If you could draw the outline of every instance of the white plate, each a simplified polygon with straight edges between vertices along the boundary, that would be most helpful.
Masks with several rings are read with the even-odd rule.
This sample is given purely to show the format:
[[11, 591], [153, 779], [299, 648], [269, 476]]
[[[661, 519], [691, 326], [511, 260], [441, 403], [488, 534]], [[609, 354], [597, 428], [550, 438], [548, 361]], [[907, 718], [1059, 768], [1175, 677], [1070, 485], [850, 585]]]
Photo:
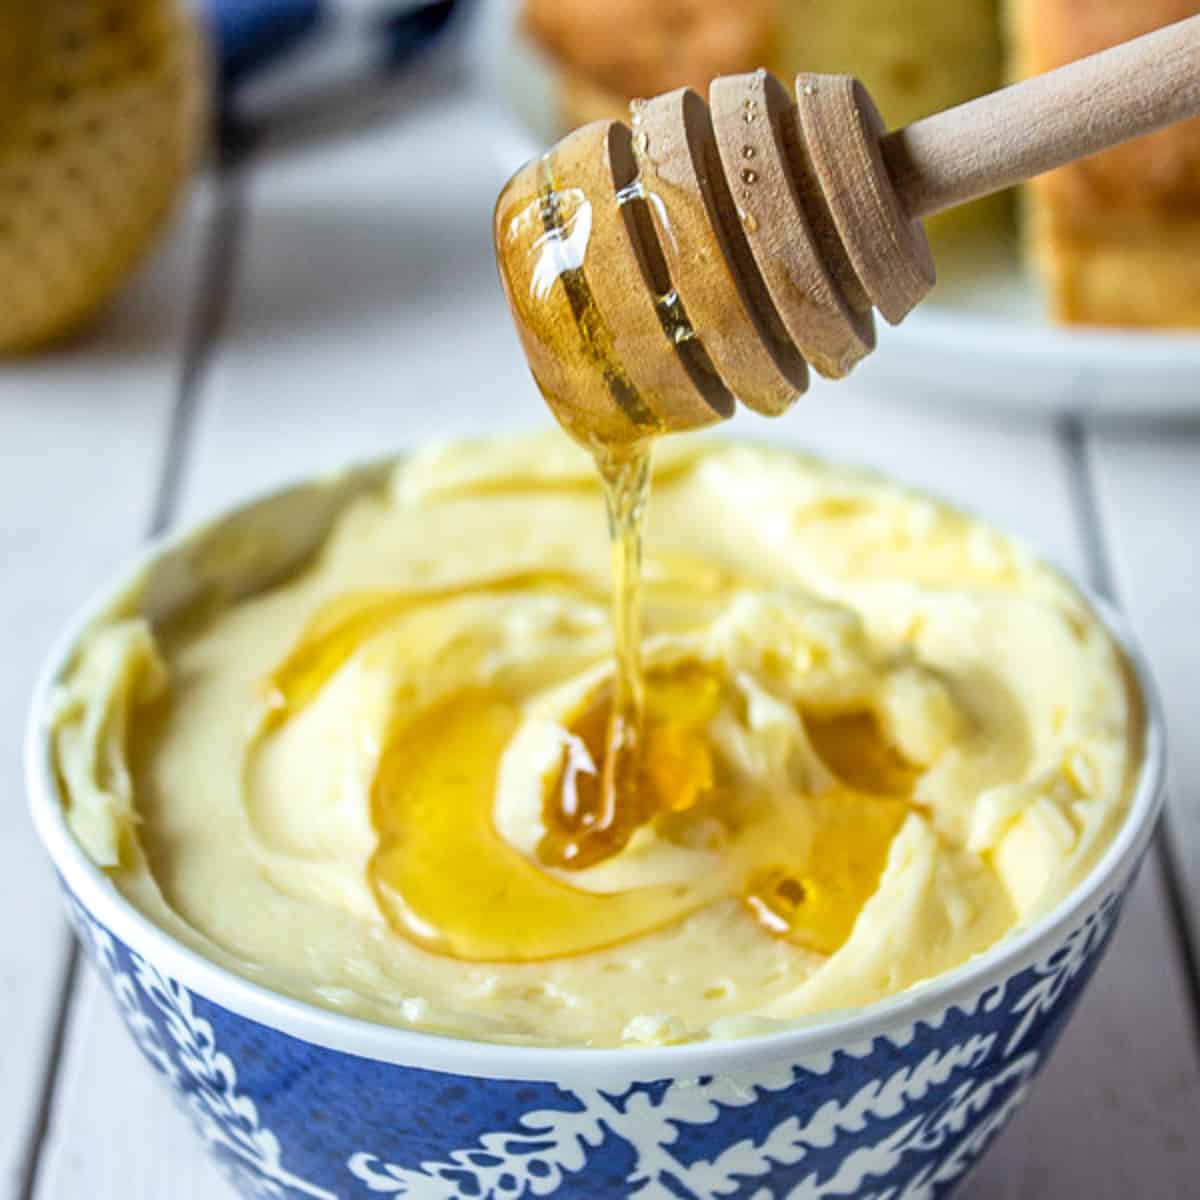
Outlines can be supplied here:
[[[1032, 280], [1019, 267], [1016, 246], [996, 238], [989, 245], [944, 252], [938, 260], [939, 282], [929, 297], [901, 326], [880, 328], [880, 347], [855, 373], [856, 381], [911, 398], [1035, 414], [1073, 413], [1144, 421], [1200, 416], [1200, 334], [1060, 328], [1049, 323]], [[551, 79], [545, 64], [514, 30], [515, 0], [494, 0], [481, 6], [476, 35], [478, 69], [500, 117], [494, 147], [510, 172], [559, 137]]]
[[1031, 279], [1019, 266], [1016, 247], [1004, 239], [993, 239], [988, 247], [942, 255], [938, 261], [939, 282], [927, 300], [899, 327], [881, 330], [879, 350], [856, 373], [862, 381], [934, 399], [1031, 412], [1067, 412], [1146, 420], [1200, 416], [1200, 336], [1185, 333], [1060, 328], [1043, 319], [1043, 304]]

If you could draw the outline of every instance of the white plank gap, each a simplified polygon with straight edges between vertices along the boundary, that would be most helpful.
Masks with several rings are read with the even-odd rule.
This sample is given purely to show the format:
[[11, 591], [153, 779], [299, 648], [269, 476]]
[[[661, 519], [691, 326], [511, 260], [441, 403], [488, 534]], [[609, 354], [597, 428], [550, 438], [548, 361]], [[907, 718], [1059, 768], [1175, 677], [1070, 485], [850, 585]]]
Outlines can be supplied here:
[[0, 909], [7, 914], [0, 951], [0, 1198], [18, 1196], [41, 1131], [43, 1105], [72, 959], [52, 871], [37, 845], [25, 811], [20, 746], [33, 678], [56, 630], [145, 535], [154, 502], [189, 317], [190, 282], [198, 275], [204, 200], [200, 196], [181, 213], [165, 243], [98, 325], [81, 338], [39, 356], [0, 364], [0, 559], [5, 565], [0, 595], [0, 625], [7, 633], [0, 677], [0, 717], [8, 735], [0, 741], [0, 780], [9, 802], [0, 813]]
[[[505, 171], [487, 153], [495, 129], [483, 104], [467, 95], [428, 110], [417, 123], [400, 120], [324, 146], [318, 155], [295, 155], [257, 164], [246, 181], [247, 217], [230, 315], [203, 386], [180, 498], [180, 516], [189, 522], [247, 494], [301, 474], [435, 439], [546, 423], [507, 317], [490, 253], [490, 211]], [[1196, 1139], [1198, 1067], [1180, 961], [1157, 860], [1148, 861], [1108, 960], [1029, 1104], [967, 1191], [978, 1200], [1085, 1195], [1101, 1200], [1125, 1200], [1135, 1190], [1154, 1197], [1188, 1195], [1200, 1170], [1200, 1140]], [[849, 385], [817, 387], [803, 406], [774, 426], [742, 415], [733, 432], [787, 442], [875, 466], [958, 501], [1027, 537], [1078, 575], [1089, 566], [1066, 462], [1051, 427], [1013, 426], [934, 409], [901, 408]], [[129, 1047], [114, 1043], [102, 1004], [80, 1011], [69, 1040], [70, 1087], [58, 1120], [61, 1140], [37, 1200], [75, 1200], [81, 1176], [64, 1160], [69, 1155], [116, 1165], [110, 1147], [121, 1144], [119, 1164], [88, 1177], [89, 1195], [97, 1200], [157, 1200], [165, 1194], [228, 1200], [231, 1195], [181, 1133], [174, 1110], [147, 1102], [141, 1081], [115, 1093], [113, 1083], [132, 1071]], [[133, 1118], [141, 1136], [121, 1142], [121, 1129]]]
[[[197, 1150], [197, 1136], [187, 1115], [174, 1103], [163, 1082], [147, 1065], [121, 1022], [116, 1006], [91, 967], [85, 969], [67, 1032], [67, 1045], [75, 1047], [84, 1039], [94, 1047], [91, 1054], [69, 1053], [62, 1067], [58, 1091], [64, 1100], [55, 1119], [56, 1136], [38, 1178], [36, 1200], [233, 1200], [234, 1192], [215, 1164]], [[81, 1136], [81, 1132], [99, 1123], [103, 1136]]]
[[1109, 537], [1109, 548], [1117, 590], [1140, 634], [1158, 683], [1167, 714], [1169, 753], [1167, 811], [1165, 817], [1166, 850], [1175, 874], [1177, 913], [1190, 934], [1194, 983], [1200, 994], [1200, 883], [1200, 665], [1200, 428], [1200, 424], [1152, 432], [1094, 431], [1088, 440], [1099, 505]]

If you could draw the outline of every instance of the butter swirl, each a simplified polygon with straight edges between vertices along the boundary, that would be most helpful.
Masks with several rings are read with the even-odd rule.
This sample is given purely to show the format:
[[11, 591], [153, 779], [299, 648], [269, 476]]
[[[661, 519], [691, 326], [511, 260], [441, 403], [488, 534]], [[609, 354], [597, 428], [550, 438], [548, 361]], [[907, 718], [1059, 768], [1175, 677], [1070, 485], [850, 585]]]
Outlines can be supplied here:
[[399, 466], [390, 487], [347, 505], [318, 557], [279, 587], [154, 629], [128, 610], [92, 630], [57, 700], [56, 750], [69, 818], [81, 841], [141, 910], [210, 957], [283, 992], [392, 1023], [495, 1039], [588, 1045], [722, 1035], [872, 1001], [957, 965], [1049, 907], [1079, 882], [1117, 827], [1140, 763], [1139, 716], [1119, 652], [1080, 594], [1018, 545], [975, 520], [873, 477], [780, 452], [714, 443], [661, 445], [646, 548], [647, 804], [608, 852], [579, 863], [564, 848], [585, 816], [611, 671], [605, 535], [589, 459], [558, 437], [456, 445]]

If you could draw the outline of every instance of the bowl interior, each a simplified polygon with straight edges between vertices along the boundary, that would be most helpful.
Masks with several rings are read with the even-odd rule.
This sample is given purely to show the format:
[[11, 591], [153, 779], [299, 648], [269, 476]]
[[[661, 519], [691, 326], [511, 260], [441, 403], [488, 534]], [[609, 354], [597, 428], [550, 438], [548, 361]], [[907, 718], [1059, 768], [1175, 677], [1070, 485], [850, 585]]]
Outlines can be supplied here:
[[831, 1014], [735, 1041], [710, 1041], [641, 1049], [541, 1048], [472, 1041], [396, 1028], [326, 1010], [268, 990], [201, 956], [144, 917], [85, 854], [67, 828], [51, 752], [49, 712], [55, 686], [73, 661], [80, 638], [97, 623], [113, 615], [144, 614], [153, 624], [215, 589], [228, 596], [249, 594], [294, 569], [318, 547], [336, 516], [352, 497], [381, 485], [394, 459], [364, 464], [323, 480], [300, 482], [251, 501], [199, 527], [153, 542], [87, 604], [54, 645], [36, 687], [27, 732], [27, 779], [35, 825], [65, 885], [90, 914], [124, 942], [188, 988], [230, 1010], [312, 1043], [383, 1061], [491, 1078], [554, 1078], [568, 1068], [604, 1083], [724, 1070], [846, 1048], [915, 1020], [932, 1018], [948, 1006], [964, 1004], [1045, 956], [1079, 921], [1127, 883], [1147, 845], [1161, 807], [1165, 746], [1159, 703], [1140, 652], [1121, 616], [1106, 602], [1080, 587], [1126, 655], [1147, 716], [1144, 764], [1126, 818], [1092, 871], [1056, 908], [955, 969], [861, 1010]]

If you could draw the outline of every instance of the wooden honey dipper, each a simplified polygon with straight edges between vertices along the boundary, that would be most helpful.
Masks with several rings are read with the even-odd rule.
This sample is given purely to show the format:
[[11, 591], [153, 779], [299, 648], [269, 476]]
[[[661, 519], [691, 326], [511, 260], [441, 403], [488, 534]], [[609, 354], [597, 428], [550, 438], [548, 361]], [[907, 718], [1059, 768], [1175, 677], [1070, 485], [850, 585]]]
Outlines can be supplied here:
[[718, 78], [709, 87], [709, 104], [687, 87], [631, 105], [632, 127], [606, 120], [581, 127], [513, 176], [496, 204], [495, 231], [501, 274], [533, 373], [558, 419], [582, 441], [610, 447], [704, 426], [732, 416], [737, 399], [764, 415], [780, 414], [807, 388], [809, 363], [825, 377], [841, 378], [875, 346], [873, 310], [895, 325], [929, 292], [936, 274], [920, 220], [1200, 112], [1200, 17], [1192, 18], [888, 133], [866, 90], [853, 77], [801, 74], [793, 96], [766, 71]]

